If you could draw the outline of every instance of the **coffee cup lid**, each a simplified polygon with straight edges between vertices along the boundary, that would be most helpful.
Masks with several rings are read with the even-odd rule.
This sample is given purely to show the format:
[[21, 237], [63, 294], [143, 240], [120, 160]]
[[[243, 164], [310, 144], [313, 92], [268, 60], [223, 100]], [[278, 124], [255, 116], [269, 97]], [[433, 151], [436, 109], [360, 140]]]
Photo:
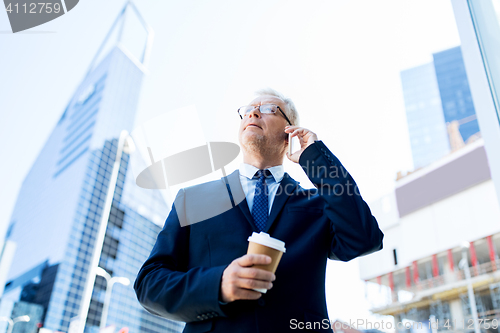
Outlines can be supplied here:
[[260, 232], [260, 233], [253, 232], [251, 236], [247, 240], [256, 243], [275, 249], [284, 253], [286, 252], [285, 243], [275, 238], [270, 237], [270, 235], [264, 232]]

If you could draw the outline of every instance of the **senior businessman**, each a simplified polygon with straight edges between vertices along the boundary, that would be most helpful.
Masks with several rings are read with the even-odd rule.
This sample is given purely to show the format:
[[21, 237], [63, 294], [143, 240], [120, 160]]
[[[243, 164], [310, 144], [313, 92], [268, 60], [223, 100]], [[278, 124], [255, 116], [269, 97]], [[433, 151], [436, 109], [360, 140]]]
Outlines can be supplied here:
[[[292, 101], [274, 90], [267, 89], [257, 92], [257, 96], [248, 105], [237, 109], [240, 116], [239, 139], [244, 159], [238, 170], [219, 180], [180, 190], [170, 213], [151, 253], [139, 272], [134, 287], [139, 301], [150, 312], [169, 319], [187, 322], [184, 332], [288, 332], [303, 328], [312, 331], [332, 332], [328, 319], [325, 294], [325, 275], [327, 259], [347, 261], [382, 249], [383, 234], [358, 190], [356, 183], [337, 158], [311, 130], [298, 126], [298, 114]], [[270, 263], [271, 258], [264, 255], [247, 255], [248, 236], [261, 230], [286, 243], [286, 249], [275, 274], [251, 266]], [[306, 191], [284, 171], [282, 163], [285, 155], [293, 162], [299, 163], [316, 188]], [[191, 219], [205, 207], [224, 206], [222, 200], [231, 201], [232, 205], [200, 222]], [[300, 146], [292, 155], [287, 152], [289, 136], [299, 138]], [[266, 293], [256, 292], [253, 288], [266, 288]]]

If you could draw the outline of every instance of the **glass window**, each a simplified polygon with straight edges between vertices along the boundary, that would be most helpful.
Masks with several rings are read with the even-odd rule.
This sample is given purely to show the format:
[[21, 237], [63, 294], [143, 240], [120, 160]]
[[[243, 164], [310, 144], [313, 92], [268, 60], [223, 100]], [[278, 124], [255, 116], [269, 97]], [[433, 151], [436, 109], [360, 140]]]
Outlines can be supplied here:
[[469, 0], [468, 3], [482, 55], [490, 86], [498, 117], [500, 119], [500, 34], [500, 0]]

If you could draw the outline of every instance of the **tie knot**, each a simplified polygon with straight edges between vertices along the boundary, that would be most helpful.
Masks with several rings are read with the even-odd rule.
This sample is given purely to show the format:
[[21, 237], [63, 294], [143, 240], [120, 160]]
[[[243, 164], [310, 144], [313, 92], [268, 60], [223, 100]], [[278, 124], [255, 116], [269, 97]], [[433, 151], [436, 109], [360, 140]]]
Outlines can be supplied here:
[[263, 169], [265, 170], [258, 170], [255, 175], [255, 177], [261, 179], [271, 176], [271, 172], [267, 169]]

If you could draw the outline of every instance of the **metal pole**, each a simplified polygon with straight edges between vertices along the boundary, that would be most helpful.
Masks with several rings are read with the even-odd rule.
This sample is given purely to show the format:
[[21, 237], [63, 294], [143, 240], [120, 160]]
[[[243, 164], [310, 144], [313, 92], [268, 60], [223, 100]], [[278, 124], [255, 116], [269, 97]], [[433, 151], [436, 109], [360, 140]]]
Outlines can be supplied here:
[[107, 285], [104, 302], [103, 304], [103, 308], [101, 316], [100, 328], [101, 330], [105, 328], [106, 326], [108, 312], [111, 300], [112, 288], [112, 287], [114, 283], [113, 279], [109, 279], [111, 280], [107, 280]]
[[115, 283], [117, 282], [127, 286], [130, 284], [130, 280], [125, 277], [111, 277], [105, 270], [98, 266], [98, 272], [97, 274], [105, 278], [107, 283], [104, 303], [103, 304], [103, 309], [101, 315], [100, 325], [100, 329], [105, 329], [107, 322], [107, 318], [111, 301], [112, 289]]
[[429, 318], [431, 328], [431, 332], [433, 333], [437, 333], [438, 331], [438, 323], [434, 315], [431, 315]]
[[8, 327], [6, 331], [6, 333], [12, 333], [14, 325], [18, 322], [28, 322], [30, 321], [30, 317], [27, 315], [22, 315], [24, 316], [20, 316], [13, 319], [6, 317], [2, 317], [1, 316], [0, 321], [7, 321], [8, 323]]
[[112, 278], [110, 274], [102, 268], [98, 267], [96, 270], [96, 274], [106, 279], [106, 288], [105, 299], [103, 305], [103, 309], [101, 313], [100, 328], [100, 330], [106, 327], [106, 323], [107, 316], [111, 294], [110, 282], [111, 284]]
[[8, 322], [7, 330], [6, 331], [7, 333], [11, 333], [12, 332], [13, 322], [11, 318], [5, 317], [0, 317], [0, 321], [4, 321]]
[[9, 320], [9, 324], [6, 332], [8, 333], [12, 333], [14, 325], [14, 324], [13, 320]]
[[96, 269], [98, 266], [100, 259], [111, 208], [118, 176], [122, 154], [125, 142], [128, 135], [127, 131], [123, 130], [121, 133], [118, 141], [115, 161], [112, 170], [101, 217], [95, 243], [93, 250], [92, 257], [90, 261], [88, 272], [78, 315], [79, 324], [76, 333], [84, 333], [87, 318], [94, 286], [96, 275]]
[[470, 269], [468, 264], [467, 253], [464, 248], [462, 251], [462, 259], [459, 264], [459, 265], [463, 267], [464, 273], [466, 278], [468, 291], [468, 296], [474, 323], [474, 329], [475, 333], [481, 333], [478, 322], [478, 316], [475, 298], [473, 289], [471, 281]]

